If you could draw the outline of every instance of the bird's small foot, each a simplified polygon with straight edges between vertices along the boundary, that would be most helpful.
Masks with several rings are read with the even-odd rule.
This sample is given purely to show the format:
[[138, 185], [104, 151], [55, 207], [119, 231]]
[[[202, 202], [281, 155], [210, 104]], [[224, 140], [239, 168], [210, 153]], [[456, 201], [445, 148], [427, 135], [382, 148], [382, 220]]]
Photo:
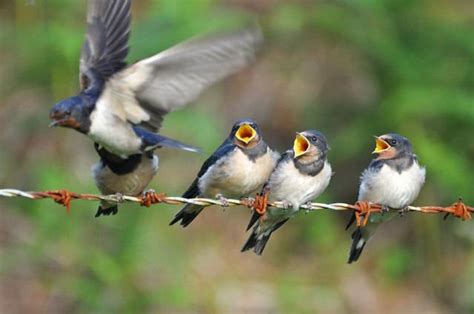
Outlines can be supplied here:
[[283, 200], [282, 203], [283, 208], [286, 210], [287, 210], [292, 207], [292, 203], [286, 200]]
[[312, 203], [313, 202], [309, 201], [303, 204], [306, 208], [303, 210], [305, 210], [305, 214], [309, 213], [311, 211], [312, 207]]
[[222, 194], [218, 194], [214, 197], [221, 203], [221, 206], [225, 209], [227, 206], [228, 208], [230, 204], [227, 198], [225, 198]]
[[99, 217], [103, 215], [103, 216], [116, 215], [118, 212], [118, 206], [116, 205], [111, 207], [105, 208], [104, 208], [101, 206], [99, 206], [97, 211], [95, 215], [95, 217]]
[[383, 216], [385, 214], [390, 212], [390, 207], [386, 206], [387, 205], [382, 205], [381, 208], [381, 215]]
[[400, 209], [398, 212], [400, 217], [405, 217], [406, 214], [410, 211], [408, 207], [407, 207]]
[[121, 193], [117, 193], [116, 192], [115, 197], [118, 203], [123, 203], [125, 202], [124, 195]]

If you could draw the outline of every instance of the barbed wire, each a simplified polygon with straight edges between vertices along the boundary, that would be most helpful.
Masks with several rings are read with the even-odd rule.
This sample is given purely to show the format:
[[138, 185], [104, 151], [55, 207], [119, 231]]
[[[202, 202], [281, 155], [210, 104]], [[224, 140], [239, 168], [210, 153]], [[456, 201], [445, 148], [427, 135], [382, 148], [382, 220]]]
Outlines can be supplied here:
[[[207, 198], [188, 198], [168, 196], [164, 193], [157, 193], [152, 190], [147, 191], [140, 196], [128, 196], [119, 194], [111, 195], [84, 194], [67, 191], [69, 190], [55, 190], [40, 192], [32, 191], [28, 192], [15, 189], [0, 189], [0, 197], [20, 197], [34, 200], [45, 199], [49, 198], [64, 206], [69, 214], [71, 207], [71, 202], [75, 200], [98, 201], [105, 201], [118, 204], [128, 202], [133, 202], [148, 207], [155, 204], [163, 204], [174, 205], [191, 204], [205, 206], [210, 206], [215, 205], [224, 207], [239, 206], [244, 206], [256, 211], [261, 215], [265, 214], [267, 207], [274, 207], [284, 209], [288, 209], [288, 203], [282, 201], [268, 202], [268, 191], [262, 194], [258, 194], [253, 198], [231, 199], [219, 198], [215, 199]], [[341, 211], [352, 210], [356, 217], [356, 221], [358, 226], [366, 224], [371, 213], [376, 212], [383, 212], [389, 209], [382, 205], [366, 202], [356, 202], [355, 204], [339, 203], [332, 203], [330, 204], [313, 202], [301, 205], [300, 209], [307, 212], [326, 209], [327, 210]], [[404, 213], [410, 211], [430, 214], [439, 213], [443, 213], [447, 216], [452, 215], [463, 220], [467, 220], [471, 219], [471, 213], [474, 213], [474, 208], [465, 204], [460, 200], [446, 207], [434, 206], [409, 206], [402, 210]]]

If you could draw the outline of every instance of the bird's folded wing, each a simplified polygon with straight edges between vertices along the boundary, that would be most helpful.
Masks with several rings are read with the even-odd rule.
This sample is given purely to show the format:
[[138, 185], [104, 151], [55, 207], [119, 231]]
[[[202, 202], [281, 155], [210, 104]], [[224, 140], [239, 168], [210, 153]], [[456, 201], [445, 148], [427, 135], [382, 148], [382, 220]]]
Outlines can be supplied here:
[[196, 178], [189, 188], [186, 191], [182, 196], [188, 198], [193, 197], [197, 197], [199, 194], [199, 187], [198, 189], [199, 182], [199, 178], [205, 175], [208, 170], [213, 166], [222, 158], [231, 153], [235, 148], [235, 147], [229, 139], [226, 139], [217, 149], [203, 164]]
[[116, 0], [112, 1], [102, 0], [90, 0], [88, 5], [87, 22], [87, 30], [86, 37], [83, 44], [80, 60], [80, 81], [82, 90], [87, 90], [91, 85], [91, 80], [96, 79], [95, 75], [99, 75], [100, 79], [105, 80], [113, 74], [121, 69], [126, 65], [124, 60], [128, 53], [128, 41], [130, 30], [130, 0]]
[[109, 110], [115, 110], [114, 114], [135, 124], [141, 124], [154, 131], [159, 129], [164, 114], [182, 107], [196, 99], [202, 91], [214, 83], [239, 70], [254, 61], [256, 52], [262, 41], [262, 34], [257, 26], [238, 31], [211, 37], [197, 38], [178, 45], [154, 56], [143, 60], [127, 68], [113, 76], [107, 83], [106, 89], [110, 90], [115, 101]]

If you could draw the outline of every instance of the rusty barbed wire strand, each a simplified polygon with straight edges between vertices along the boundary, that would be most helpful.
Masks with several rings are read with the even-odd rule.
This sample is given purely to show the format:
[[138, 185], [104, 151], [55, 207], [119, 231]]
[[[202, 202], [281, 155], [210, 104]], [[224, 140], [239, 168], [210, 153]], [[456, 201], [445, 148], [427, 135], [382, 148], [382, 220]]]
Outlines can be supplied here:
[[[284, 201], [268, 202], [268, 191], [262, 194], [258, 194], [254, 197], [239, 199], [184, 198], [182, 197], [168, 196], [164, 193], [157, 193], [151, 190], [145, 193], [141, 196], [111, 195], [82, 194], [68, 191], [69, 190], [55, 190], [40, 192], [32, 191], [28, 192], [15, 189], [0, 189], [0, 198], [4, 197], [8, 198], [19, 197], [35, 200], [44, 199], [48, 198], [64, 206], [69, 214], [71, 207], [71, 201], [76, 200], [98, 201], [101, 200], [113, 203], [120, 203], [131, 202], [138, 203], [142, 206], [149, 207], [154, 204], [164, 204], [173, 205], [192, 204], [204, 206], [209, 206], [216, 205], [224, 207], [237, 206], [244, 206], [255, 210], [262, 215], [265, 213], [267, 207], [275, 207], [285, 209], [289, 206]], [[340, 203], [332, 203], [330, 204], [313, 202], [301, 205], [299, 208], [307, 212], [326, 209], [327, 210], [341, 211], [352, 210], [356, 216], [357, 225], [364, 226], [367, 221], [370, 214], [376, 212], [382, 212], [387, 210], [383, 205], [364, 202], [358, 202], [354, 204]], [[471, 213], [474, 213], [474, 207], [468, 206], [460, 200], [446, 207], [434, 206], [408, 206], [404, 211], [420, 212], [429, 214], [440, 213], [448, 215], [452, 215], [463, 220], [467, 220], [471, 219]]]

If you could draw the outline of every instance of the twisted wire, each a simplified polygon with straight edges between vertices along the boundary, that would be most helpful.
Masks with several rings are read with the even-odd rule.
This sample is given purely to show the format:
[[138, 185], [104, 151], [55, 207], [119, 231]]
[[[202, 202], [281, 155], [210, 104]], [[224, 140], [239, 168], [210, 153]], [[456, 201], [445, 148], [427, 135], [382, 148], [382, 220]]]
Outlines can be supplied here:
[[[153, 191], [149, 191], [140, 196], [130, 196], [117, 194], [113, 195], [107, 195], [85, 194], [77, 193], [66, 190], [56, 190], [40, 192], [32, 191], [28, 192], [15, 189], [0, 189], [0, 198], [4, 197], [8, 198], [19, 197], [35, 200], [49, 198], [66, 207], [69, 213], [72, 200], [103, 201], [114, 203], [134, 202], [147, 207], [156, 204], [163, 204], [174, 205], [191, 204], [205, 206], [210, 206], [214, 205], [226, 207], [235, 206], [244, 206], [255, 210], [261, 214], [265, 213], [267, 207], [273, 207], [287, 209], [288, 205], [285, 201], [268, 202], [268, 194], [264, 195], [258, 194], [254, 198], [232, 199], [218, 198], [220, 199], [204, 198], [187, 198], [172, 196], [168, 196], [163, 193], [156, 193]], [[381, 212], [388, 209], [381, 205], [364, 202], [358, 202], [354, 204], [341, 203], [341, 202], [328, 204], [314, 202], [301, 205], [300, 209], [307, 212], [326, 209], [327, 210], [339, 211], [352, 210], [356, 215], [358, 225], [365, 225], [368, 217], [372, 212]], [[447, 215], [452, 215], [463, 220], [467, 220], [471, 219], [471, 213], [474, 213], [474, 208], [465, 204], [460, 200], [446, 207], [436, 206], [409, 206], [402, 211], [409, 211], [425, 213], [443, 213]], [[365, 221], [361, 224], [360, 216], [365, 216]]]

